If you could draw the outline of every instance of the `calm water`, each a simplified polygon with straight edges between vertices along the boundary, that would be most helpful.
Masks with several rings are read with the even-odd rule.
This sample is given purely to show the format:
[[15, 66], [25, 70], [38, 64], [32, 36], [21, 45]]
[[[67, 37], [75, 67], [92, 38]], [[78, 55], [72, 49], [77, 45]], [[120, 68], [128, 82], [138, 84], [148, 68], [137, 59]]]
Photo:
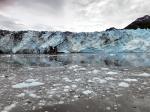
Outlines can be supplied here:
[[0, 65], [3, 66], [3, 64], [7, 64], [13, 66], [38, 66], [49, 67], [62, 66], [72, 64], [84, 65], [89, 64], [97, 66], [114, 67], [150, 67], [150, 54], [148, 53], [119, 53], [117, 54], [69, 54], [51, 55], [53, 56], [47, 55], [9, 55], [0, 55]]

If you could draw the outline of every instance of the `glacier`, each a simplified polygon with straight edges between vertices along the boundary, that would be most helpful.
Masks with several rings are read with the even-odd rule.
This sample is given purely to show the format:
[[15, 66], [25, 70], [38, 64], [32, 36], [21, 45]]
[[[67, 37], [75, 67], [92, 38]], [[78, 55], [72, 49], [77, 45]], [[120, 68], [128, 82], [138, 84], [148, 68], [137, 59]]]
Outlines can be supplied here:
[[113, 53], [120, 52], [150, 52], [150, 29], [135, 29], [137, 30], [131, 29], [130, 30], [124, 29], [115, 29], [110, 31], [94, 32], [64, 32], [54, 31], [40, 31], [42, 32], [36, 31], [12, 31], [0, 30], [0, 53], [3, 54], [44, 54], [63, 53], [83, 53], [104, 52], [115, 52]]

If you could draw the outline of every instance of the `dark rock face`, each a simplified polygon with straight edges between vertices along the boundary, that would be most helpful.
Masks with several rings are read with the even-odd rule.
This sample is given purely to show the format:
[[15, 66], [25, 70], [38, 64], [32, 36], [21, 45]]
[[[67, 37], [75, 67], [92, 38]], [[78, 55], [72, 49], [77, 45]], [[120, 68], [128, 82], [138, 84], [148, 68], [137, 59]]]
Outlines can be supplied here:
[[57, 54], [58, 53], [57, 46], [53, 47], [54, 46], [49, 46], [49, 48], [47, 49], [45, 49], [44, 54]]
[[118, 30], [114, 27], [112, 27], [110, 28], [105, 30], [107, 31]]
[[129, 25], [126, 27], [124, 28], [127, 29], [138, 29], [136, 28], [145, 29], [150, 29], [150, 16], [149, 15], [145, 15], [145, 16], [137, 19]]
[[3, 51], [0, 50], [0, 54], [3, 54]]

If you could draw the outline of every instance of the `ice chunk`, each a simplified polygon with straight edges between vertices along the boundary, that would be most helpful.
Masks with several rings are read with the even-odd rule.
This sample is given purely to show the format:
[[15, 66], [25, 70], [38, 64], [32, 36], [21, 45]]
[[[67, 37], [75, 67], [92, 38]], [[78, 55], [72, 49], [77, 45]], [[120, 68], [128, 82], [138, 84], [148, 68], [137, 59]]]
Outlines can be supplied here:
[[94, 74], [98, 74], [99, 72], [99, 70], [96, 70], [96, 69], [91, 72]]
[[19, 97], [24, 97], [25, 95], [25, 93], [22, 93], [15, 96]]
[[27, 79], [26, 82], [30, 82], [28, 83], [32, 82], [36, 82], [38, 80], [32, 79]]
[[150, 77], [150, 74], [148, 73], [141, 73], [143, 74], [139, 74], [136, 76], [146, 77]]
[[115, 78], [111, 77], [106, 77], [105, 80], [117, 80]]
[[94, 92], [90, 90], [85, 90], [87, 91], [83, 91], [83, 94], [88, 95]]
[[4, 110], [0, 111], [3, 112], [9, 112], [14, 108], [16, 107], [17, 103], [13, 103], [15, 104], [12, 104], [8, 106], [5, 107]]
[[122, 82], [118, 84], [120, 85], [118, 86], [123, 87], [129, 87], [129, 84], [124, 82]]
[[127, 78], [129, 79], [124, 79], [124, 81], [129, 82], [134, 82], [139, 81], [137, 79], [133, 79]]
[[104, 79], [102, 79], [95, 77], [93, 79], [94, 83], [95, 81], [101, 83], [105, 83], [108, 82]]
[[106, 73], [108, 75], [117, 75], [119, 73], [111, 71]]
[[66, 77], [62, 79], [65, 80], [67, 82], [71, 82], [73, 81]]
[[101, 70], [106, 70], [106, 71], [110, 69], [108, 68], [101, 68]]
[[12, 88], [18, 88], [18, 89], [32, 87], [44, 85], [44, 83], [38, 82], [34, 80], [32, 80], [34, 82], [31, 82], [31, 80], [28, 80], [25, 82], [19, 83], [15, 85], [12, 85]]

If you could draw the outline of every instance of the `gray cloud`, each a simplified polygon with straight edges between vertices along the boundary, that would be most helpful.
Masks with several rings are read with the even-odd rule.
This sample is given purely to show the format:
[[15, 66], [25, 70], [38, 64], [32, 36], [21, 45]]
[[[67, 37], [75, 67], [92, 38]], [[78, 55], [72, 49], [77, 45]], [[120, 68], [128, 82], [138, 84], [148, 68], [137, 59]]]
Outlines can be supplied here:
[[6, 6], [4, 7], [8, 6], [12, 6], [13, 4], [11, 3], [15, 3], [15, 6], [22, 7], [29, 10], [29, 9], [32, 10], [36, 11], [38, 12], [39, 10], [43, 11], [44, 14], [44, 10], [46, 13], [47, 11], [52, 12], [54, 13], [63, 11], [63, 9], [65, 5], [65, 1], [68, 1], [66, 0], [0, 0], [0, 5], [2, 6]]
[[[49, 26], [53, 26], [59, 28], [57, 27], [61, 26], [60, 29], [65, 29], [63, 30], [70, 28], [70, 30], [79, 31], [89, 31], [102, 30], [113, 26], [118, 28], [122, 28], [126, 26], [137, 18], [143, 16], [147, 14], [150, 14], [150, 10], [149, 6], [150, 2], [149, 0], [145, 0], [143, 3], [143, 0], [0, 0], [1, 5], [9, 7], [10, 8], [4, 9], [1, 11], [2, 13], [7, 15], [12, 18], [12, 22], [15, 18], [15, 21], [23, 22], [23, 24], [29, 24], [29, 26], [33, 26], [32, 28], [36, 28], [34, 26], [38, 26], [38, 28], [43, 28], [42, 26], [49, 28]], [[13, 4], [9, 3], [13, 1]], [[13, 26], [8, 26], [11, 27]]]
[[26, 27], [23, 25], [15, 23], [16, 20], [12, 19], [13, 18], [6, 17], [2, 15], [0, 15], [0, 29], [11, 30], [16, 30], [23, 29]]

